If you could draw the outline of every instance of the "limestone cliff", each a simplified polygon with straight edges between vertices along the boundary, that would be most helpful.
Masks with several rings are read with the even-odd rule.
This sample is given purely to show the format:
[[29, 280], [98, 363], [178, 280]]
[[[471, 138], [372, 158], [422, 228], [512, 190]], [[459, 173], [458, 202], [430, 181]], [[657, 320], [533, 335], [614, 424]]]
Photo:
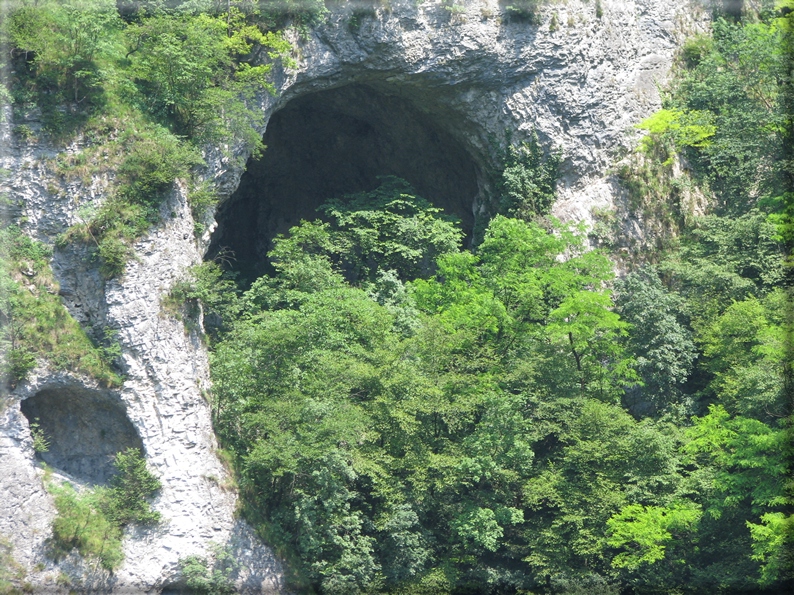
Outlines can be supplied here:
[[[297, 68], [275, 72], [276, 95], [259, 98], [270, 127], [261, 131], [271, 149], [246, 169], [214, 147], [207, 147], [205, 178], [212, 181], [224, 199], [201, 239], [194, 239], [194, 224], [183, 187], [177, 184], [162, 210], [163, 222], [135, 246], [135, 255], [121, 278], [104, 281], [87, 255], [75, 248], [56, 249], [52, 264], [64, 303], [75, 318], [88, 329], [110, 328], [118, 332], [125, 381], [119, 389], [106, 389], [86, 377], [53, 370], [43, 359], [27, 380], [2, 396], [0, 407], [0, 534], [13, 545], [13, 555], [37, 589], [51, 591], [60, 572], [69, 576], [72, 585], [108, 590], [157, 592], [177, 583], [179, 559], [208, 552], [214, 542], [228, 545], [243, 565], [238, 584], [252, 591], [280, 591], [283, 587], [282, 568], [274, 555], [235, 514], [237, 497], [217, 453], [206, 395], [210, 388], [206, 348], [199, 334], [163, 312], [162, 299], [190, 266], [228, 245], [255, 269], [273, 235], [312, 213], [316, 200], [368, 185], [375, 174], [400, 174], [471, 228], [487, 205], [497, 149], [507, 132], [518, 142], [535, 130], [545, 148], [563, 150], [562, 178], [554, 213], [563, 219], [590, 222], [592, 208], [611, 206], [620, 193], [609, 169], [638, 140], [634, 125], [660, 106], [658, 86], [665, 82], [678, 44], [705, 24], [705, 15], [696, 1], [603, 0], [600, 19], [592, 2], [577, 0], [550, 2], [541, 8], [537, 24], [508, 21], [497, 0], [466, 0], [464, 12], [451, 13], [438, 1], [391, 0], [390, 6], [353, 20], [350, 7], [333, 8], [326, 23], [306, 34], [292, 33]], [[164, 485], [154, 505], [164, 518], [158, 527], [129, 530], [124, 542], [125, 563], [114, 575], [72, 556], [55, 564], [45, 556], [54, 509], [35, 456], [28, 422], [34, 415], [59, 431], [51, 457], [55, 472], [87, 484], [101, 480], [107, 456], [129, 444], [141, 444], [150, 467]], [[100, 203], [112, 173], [82, 181], [56, 180], [48, 163], [61, 149], [41, 142], [22, 142], [5, 122], [0, 130], [0, 166], [10, 172], [0, 187], [10, 197], [7, 213], [29, 236], [53, 246], [56, 235], [80, 219], [85, 206]], [[81, 152], [81, 140], [66, 149]], [[36, 130], [35, 114], [26, 124]]]

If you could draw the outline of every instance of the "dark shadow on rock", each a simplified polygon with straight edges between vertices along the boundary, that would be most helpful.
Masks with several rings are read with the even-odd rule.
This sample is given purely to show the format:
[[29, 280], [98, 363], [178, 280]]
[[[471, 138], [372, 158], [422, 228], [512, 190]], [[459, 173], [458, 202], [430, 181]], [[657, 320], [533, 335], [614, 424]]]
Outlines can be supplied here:
[[111, 392], [93, 390], [78, 386], [68, 387], [46, 388], [21, 403], [21, 410], [31, 424], [38, 424], [39, 430], [50, 446], [46, 452], [39, 452], [38, 456], [49, 465], [65, 472], [79, 480], [92, 484], [105, 484], [114, 472], [113, 459], [117, 453], [128, 448], [143, 449], [142, 441], [126, 414], [123, 404]]

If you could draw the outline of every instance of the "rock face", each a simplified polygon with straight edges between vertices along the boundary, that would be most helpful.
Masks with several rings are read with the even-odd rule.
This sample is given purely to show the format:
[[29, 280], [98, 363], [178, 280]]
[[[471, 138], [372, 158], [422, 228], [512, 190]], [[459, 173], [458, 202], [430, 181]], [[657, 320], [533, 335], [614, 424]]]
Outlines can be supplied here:
[[[103, 282], [90, 258], [78, 249], [56, 250], [53, 265], [65, 305], [85, 327], [117, 330], [125, 381], [119, 390], [108, 390], [78, 375], [54, 371], [42, 362], [28, 380], [0, 399], [0, 537], [13, 544], [13, 557], [27, 570], [29, 582], [42, 591], [53, 591], [58, 573], [68, 574], [73, 585], [107, 590], [156, 592], [178, 583], [179, 558], [208, 553], [216, 543], [230, 547], [244, 567], [237, 579], [242, 588], [261, 593], [283, 589], [283, 571], [272, 553], [235, 514], [237, 496], [217, 455], [206, 394], [209, 384], [207, 352], [199, 334], [163, 312], [161, 300], [186, 269], [222, 246], [252, 246], [245, 257], [254, 269], [273, 234], [311, 213], [312, 200], [372, 186], [375, 174], [393, 173], [406, 178], [430, 199], [473, 226], [491, 192], [491, 173], [506, 132], [519, 142], [535, 130], [545, 148], [563, 150], [563, 176], [554, 212], [563, 219], [591, 221], [591, 209], [612, 205], [620, 191], [608, 175], [609, 167], [637, 141], [632, 126], [660, 107], [656, 85], [665, 82], [677, 45], [705, 23], [705, 15], [690, 0], [603, 0], [600, 19], [592, 2], [569, 0], [541, 8], [537, 24], [508, 22], [496, 0], [462, 2], [466, 13], [451, 13], [441, 2], [392, 0], [389, 8], [356, 18], [347, 6], [332, 10], [327, 22], [303, 38], [294, 33], [297, 69], [275, 72], [277, 95], [261, 97], [261, 108], [275, 124], [267, 133], [275, 154], [244, 167], [208, 146], [206, 176], [226, 199], [218, 209], [217, 220], [197, 243], [184, 189], [177, 185], [162, 210], [163, 222], [135, 246], [135, 255], [122, 278]], [[129, 529], [124, 542], [125, 564], [112, 576], [73, 555], [57, 564], [46, 557], [46, 543], [55, 511], [35, 458], [29, 422], [36, 417], [59, 432], [51, 459], [58, 475], [89, 483], [103, 480], [108, 455], [127, 444], [142, 444], [150, 469], [161, 478], [163, 489], [154, 504], [165, 520], [157, 527]], [[108, 179], [53, 185], [45, 162], [59, 151], [44, 144], [18, 144], [5, 123], [1, 131], [0, 166], [12, 172], [0, 184], [11, 200], [7, 213], [31, 236], [52, 245], [57, 234], [80, 219], [81, 208], [103, 201]], [[314, 167], [323, 174], [296, 183], [291, 172]], [[306, 163], [290, 163], [301, 155], [310, 157]]]

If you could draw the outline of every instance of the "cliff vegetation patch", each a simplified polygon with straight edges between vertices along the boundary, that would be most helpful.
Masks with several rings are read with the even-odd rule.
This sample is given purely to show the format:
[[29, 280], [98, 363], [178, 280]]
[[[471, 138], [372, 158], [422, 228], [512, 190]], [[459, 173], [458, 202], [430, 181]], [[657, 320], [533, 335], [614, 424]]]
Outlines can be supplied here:
[[111, 367], [116, 354], [111, 344], [95, 345], [64, 307], [58, 295], [58, 285], [54, 278], [49, 264], [50, 250], [45, 246], [28, 238], [15, 225], [0, 229], [0, 330], [0, 346], [2, 350], [3, 376], [11, 386], [24, 379], [35, 366], [38, 358], [42, 358], [55, 368], [88, 374], [108, 386], [118, 385], [121, 381], [119, 374]]
[[110, 487], [95, 487], [78, 491], [67, 481], [58, 485], [50, 478], [45, 477], [45, 485], [54, 498], [57, 515], [52, 524], [53, 534], [50, 554], [56, 559], [76, 549], [82, 556], [98, 562], [104, 569], [112, 571], [123, 563], [122, 540], [124, 527], [132, 523], [149, 524], [159, 522], [160, 514], [152, 509], [149, 500], [161, 487], [160, 481], [146, 468], [145, 460], [139, 450], [129, 449], [116, 455], [113, 463], [117, 471], [110, 481]]

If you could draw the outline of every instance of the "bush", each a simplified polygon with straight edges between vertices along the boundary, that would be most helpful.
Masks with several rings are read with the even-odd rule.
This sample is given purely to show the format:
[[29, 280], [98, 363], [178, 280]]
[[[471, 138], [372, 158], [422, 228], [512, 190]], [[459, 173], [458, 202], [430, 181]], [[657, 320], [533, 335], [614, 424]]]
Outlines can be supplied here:
[[503, 167], [500, 178], [497, 182], [500, 196], [499, 213], [529, 221], [536, 217], [547, 214], [555, 199], [555, 187], [559, 175], [560, 153], [555, 153], [546, 157], [534, 131], [529, 140], [517, 146], [509, 145], [502, 155]]
[[160, 13], [129, 26], [125, 31], [131, 62], [131, 73], [140, 93], [141, 102], [151, 114], [179, 134], [205, 142], [225, 143], [231, 139], [243, 141], [247, 149], [254, 152], [262, 149], [260, 128], [265, 122], [261, 110], [249, 109], [247, 102], [254, 99], [257, 93], [266, 90], [272, 93], [275, 89], [266, 79], [274, 63], [253, 65], [246, 61], [251, 54], [255, 44], [264, 48], [271, 59], [281, 58], [291, 64], [287, 55], [291, 47], [280, 33], [262, 33], [258, 27], [249, 23], [246, 14], [231, 6], [226, 14], [215, 16], [204, 13], [193, 15], [182, 13], [168, 14]]
[[540, 4], [541, 0], [500, 0], [504, 7], [505, 13], [509, 21], [523, 22], [531, 24], [535, 24], [537, 15], [537, 10]]
[[208, 215], [208, 210], [215, 207], [218, 201], [218, 196], [209, 183], [204, 183], [193, 188], [188, 195], [188, 200], [194, 222], [194, 235], [197, 239], [203, 234], [206, 228], [204, 223], [205, 219]]
[[117, 170], [119, 186], [118, 195], [123, 200], [146, 207], [151, 212], [149, 217], [156, 220], [156, 212], [163, 198], [176, 179], [187, 176], [190, 168], [203, 162], [197, 150], [190, 145], [179, 141], [176, 137], [161, 129], [156, 129], [134, 141], [128, 154]]
[[189, 268], [187, 277], [175, 283], [162, 303], [163, 309], [170, 314], [184, 322], [188, 331], [199, 330], [199, 317], [203, 312], [205, 329], [213, 338], [229, 324], [239, 312], [237, 289], [235, 282], [226, 274], [216, 262], [206, 262]]
[[236, 592], [231, 576], [239, 566], [229, 550], [219, 545], [212, 548], [212, 555], [210, 560], [197, 556], [191, 556], [180, 560], [179, 564], [185, 584], [194, 595], [229, 595]]
[[301, 28], [306, 28], [320, 23], [328, 13], [324, 0], [260, 0], [261, 12], [261, 18], [265, 26], [275, 29], [282, 28], [291, 24]]
[[144, 524], [159, 522], [160, 513], [153, 510], [147, 500], [161, 487], [160, 482], [147, 468], [140, 451], [131, 448], [116, 454], [114, 463], [118, 472], [112, 479], [110, 488], [99, 487], [79, 493], [66, 481], [61, 486], [47, 485], [48, 491], [54, 496], [57, 515], [53, 522], [53, 552], [56, 557], [67, 554], [75, 547], [81, 555], [97, 559], [104, 569], [113, 571], [124, 561], [121, 546], [123, 526], [134, 522]]
[[108, 517], [121, 526], [133, 523], [149, 524], [159, 522], [161, 513], [153, 510], [147, 500], [161, 488], [161, 482], [147, 469], [145, 460], [138, 449], [130, 448], [122, 452], [117, 453], [114, 464], [118, 472], [111, 480], [111, 488], [109, 495]]
[[113, 570], [119, 566], [123, 560], [121, 548], [122, 532], [120, 526], [109, 520], [103, 511], [107, 504], [108, 492], [100, 488], [79, 495], [70, 484], [64, 482], [60, 487], [50, 486], [49, 490], [54, 496], [57, 515], [53, 522], [53, 543], [55, 556], [66, 555], [75, 547], [83, 556], [97, 558], [104, 569]]
[[99, 243], [97, 247], [97, 252], [101, 260], [100, 271], [103, 276], [108, 279], [120, 275], [125, 269], [126, 263], [130, 256], [131, 250], [126, 244], [116, 237], [105, 237]]
[[100, 260], [100, 272], [106, 279], [121, 275], [132, 253], [131, 244], [146, 233], [152, 225], [159, 221], [161, 204], [177, 179], [188, 177], [191, 168], [203, 163], [198, 151], [193, 145], [179, 139], [163, 128], [153, 127], [142, 131], [133, 131], [125, 133], [120, 141], [126, 155], [117, 170], [116, 194], [101, 206], [87, 223], [74, 226], [64, 234], [63, 242], [77, 238], [83, 242], [95, 244], [96, 254]]
[[[41, 0], [35, 3], [17, 3], [9, 12], [4, 28], [12, 49], [12, 57], [17, 60], [17, 70], [20, 75], [20, 88], [14, 89], [18, 100], [33, 99], [41, 108], [46, 128], [53, 132], [60, 132], [69, 124], [76, 124], [85, 119], [85, 115], [104, 102], [104, 75], [99, 63], [114, 51], [112, 39], [120, 24], [114, 0], [69, 0], [65, 1]], [[66, 112], [61, 108], [66, 104]]]

